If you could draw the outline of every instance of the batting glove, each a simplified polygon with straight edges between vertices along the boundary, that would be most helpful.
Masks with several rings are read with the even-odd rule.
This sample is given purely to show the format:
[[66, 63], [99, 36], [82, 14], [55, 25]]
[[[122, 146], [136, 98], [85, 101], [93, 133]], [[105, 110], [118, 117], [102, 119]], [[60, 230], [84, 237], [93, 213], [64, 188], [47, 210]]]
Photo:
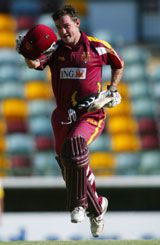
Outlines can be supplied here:
[[103, 90], [105, 91], [101, 91], [98, 95], [93, 95], [88, 97], [82, 102], [78, 104], [78, 107], [79, 109], [86, 108], [88, 112], [90, 112], [94, 111], [98, 109], [100, 109], [107, 106], [107, 104], [113, 100], [114, 98], [110, 93], [108, 90]]
[[112, 95], [113, 99], [113, 100], [106, 105], [107, 108], [111, 108], [116, 106], [117, 105], [121, 103], [121, 96], [119, 92], [118, 92], [116, 87], [111, 85], [108, 85], [107, 88], [109, 90], [107, 90], [111, 97]]
[[96, 96], [90, 96], [88, 97], [83, 101], [78, 104], [78, 109], [82, 109], [86, 108], [87, 109], [93, 105], [96, 98]]

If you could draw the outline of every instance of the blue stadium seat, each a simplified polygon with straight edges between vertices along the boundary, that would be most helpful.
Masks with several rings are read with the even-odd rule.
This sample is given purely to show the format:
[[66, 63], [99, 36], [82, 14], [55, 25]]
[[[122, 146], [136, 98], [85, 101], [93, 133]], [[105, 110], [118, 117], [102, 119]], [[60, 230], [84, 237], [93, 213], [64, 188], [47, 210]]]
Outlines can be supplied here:
[[146, 64], [149, 58], [150, 58], [150, 54], [148, 50], [144, 48], [142, 48], [138, 46], [131, 46], [123, 48], [122, 48], [120, 52], [122, 57], [123, 57], [124, 60], [126, 65], [130, 65], [140, 63], [138, 64], [142, 63], [140, 64]]
[[154, 98], [160, 100], [160, 81], [155, 81], [153, 86], [153, 90], [152, 88]]
[[33, 175], [39, 175], [39, 176], [43, 175], [47, 175], [60, 176], [61, 174], [60, 168], [59, 168], [58, 164], [55, 159], [55, 153], [53, 152], [38, 152], [33, 155]]
[[157, 149], [157, 151], [148, 151], [143, 153], [141, 157], [140, 165], [139, 170], [139, 174], [146, 175], [159, 175], [160, 173], [160, 153]]
[[49, 118], [45, 116], [36, 116], [38, 117], [34, 117], [30, 118], [28, 124], [29, 122], [29, 132], [34, 135], [52, 135], [53, 133], [51, 125], [50, 118]]
[[151, 80], [160, 81], [160, 65], [157, 65], [153, 72], [153, 74], [150, 74], [150, 78]]
[[151, 96], [152, 92], [148, 83], [146, 80], [137, 80], [132, 83], [129, 83], [128, 90], [129, 90], [130, 98], [132, 99], [141, 98], [139, 97]]
[[52, 111], [55, 109], [56, 105], [55, 106], [55, 101], [45, 100], [35, 100], [31, 101], [28, 101], [28, 113], [29, 117], [42, 116], [51, 116]]
[[154, 110], [156, 109], [155, 105], [155, 101], [150, 97], [144, 96], [146, 97], [140, 97], [132, 100], [132, 104], [133, 114], [134, 116], [139, 117], [154, 116], [156, 111]]
[[46, 71], [37, 71], [33, 69], [28, 69], [25, 65], [23, 68], [22, 66], [21, 73], [21, 81], [24, 82], [33, 81], [37, 80], [44, 81], [45, 83], [46, 77], [47, 76], [45, 72]]
[[137, 175], [138, 173], [139, 166], [140, 162], [140, 156], [141, 156], [139, 152], [134, 153], [128, 152], [122, 152], [124, 153], [119, 153], [115, 155], [116, 160], [115, 167], [115, 175]]
[[1, 65], [0, 68], [0, 83], [8, 81], [13, 81], [15, 82], [19, 81], [20, 77], [20, 67], [17, 67], [15, 63], [15, 65], [9, 65], [5, 64], [7, 65]]
[[14, 134], [10, 134], [6, 136], [6, 149], [7, 153], [12, 154], [29, 154], [34, 152], [35, 146], [34, 142], [33, 137], [27, 134], [16, 133]]
[[105, 134], [103, 134], [101, 135], [90, 144], [89, 147], [90, 151], [107, 151], [111, 150], [110, 139], [109, 135]]
[[133, 82], [137, 80], [143, 80], [147, 79], [148, 76], [146, 68], [143, 64], [136, 64], [132, 65], [128, 65], [128, 67], [126, 64], [126, 70], [125, 68], [123, 78], [125, 81], [132, 82]]
[[24, 98], [24, 91], [23, 86], [22, 84], [18, 82], [17, 81], [16, 85], [14, 81], [7, 81], [1, 84], [0, 95], [0, 101], [1, 99], [14, 98]]
[[17, 66], [21, 65], [22, 61], [22, 59], [21, 59], [19, 54], [17, 53], [15, 49], [5, 48], [2, 49], [1, 47], [0, 52], [0, 66], [3, 65], [17, 65]]

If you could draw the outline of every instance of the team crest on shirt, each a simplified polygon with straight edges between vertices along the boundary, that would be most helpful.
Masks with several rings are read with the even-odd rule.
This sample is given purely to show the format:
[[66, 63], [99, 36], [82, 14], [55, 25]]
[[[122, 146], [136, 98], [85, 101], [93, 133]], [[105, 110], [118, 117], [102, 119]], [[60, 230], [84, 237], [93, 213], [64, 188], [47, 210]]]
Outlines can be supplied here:
[[84, 62], [85, 63], [87, 63], [90, 59], [91, 56], [89, 52], [83, 52], [81, 58]]
[[69, 68], [61, 68], [60, 71], [60, 79], [86, 79], [86, 68], [81, 68], [71, 67]]

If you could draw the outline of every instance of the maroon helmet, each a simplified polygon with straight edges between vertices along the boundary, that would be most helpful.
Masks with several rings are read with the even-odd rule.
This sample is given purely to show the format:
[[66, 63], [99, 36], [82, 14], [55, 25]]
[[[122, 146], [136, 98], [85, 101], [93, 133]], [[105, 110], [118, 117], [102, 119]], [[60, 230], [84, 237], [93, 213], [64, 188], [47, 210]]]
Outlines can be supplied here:
[[49, 27], [45, 25], [41, 24], [39, 24], [33, 27], [27, 32], [22, 41], [19, 48], [19, 51], [25, 58], [34, 60], [38, 58], [44, 54], [51, 46], [52, 45], [57, 42], [57, 37], [53, 30]]

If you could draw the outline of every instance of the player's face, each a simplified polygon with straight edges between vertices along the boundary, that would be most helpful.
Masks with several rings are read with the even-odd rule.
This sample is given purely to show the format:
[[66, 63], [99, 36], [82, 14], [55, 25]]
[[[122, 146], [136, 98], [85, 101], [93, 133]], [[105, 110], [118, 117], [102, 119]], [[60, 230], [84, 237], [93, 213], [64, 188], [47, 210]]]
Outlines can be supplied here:
[[66, 16], [63, 16], [59, 19], [55, 21], [55, 24], [57, 28], [58, 32], [59, 35], [63, 42], [68, 45], [71, 46], [75, 45], [79, 40], [81, 34], [80, 33], [79, 26], [80, 28], [80, 20], [78, 19], [75, 21], [73, 21], [69, 15], [64, 15]]

